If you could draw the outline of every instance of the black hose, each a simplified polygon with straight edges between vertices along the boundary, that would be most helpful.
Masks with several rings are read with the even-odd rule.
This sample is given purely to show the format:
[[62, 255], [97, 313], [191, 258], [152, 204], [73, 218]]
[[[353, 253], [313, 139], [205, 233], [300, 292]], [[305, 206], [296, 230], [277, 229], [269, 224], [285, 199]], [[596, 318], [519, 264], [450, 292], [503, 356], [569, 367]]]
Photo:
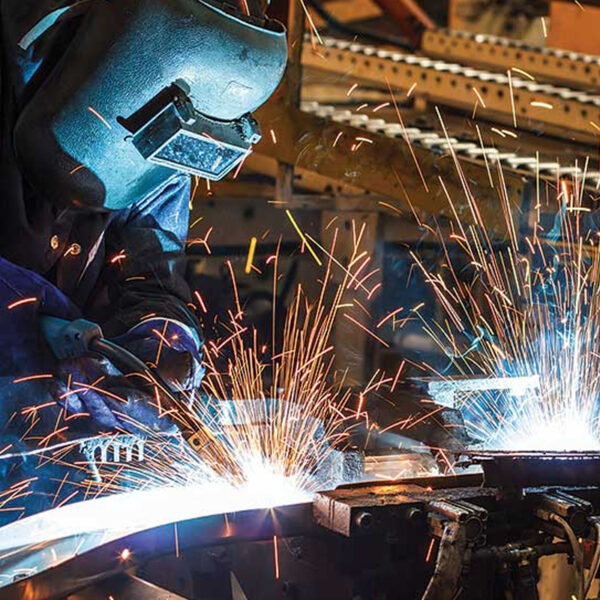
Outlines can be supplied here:
[[132, 353], [124, 348], [113, 342], [104, 338], [94, 338], [89, 345], [89, 349], [94, 352], [100, 354], [106, 358], [123, 372], [146, 374], [150, 381], [154, 381], [166, 390], [173, 393], [178, 392], [174, 387], [163, 379], [156, 371], [152, 371], [144, 362]]
[[396, 46], [413, 52], [417, 48], [409, 41], [403, 37], [379, 33], [369, 29], [365, 29], [361, 27], [347, 25], [337, 20], [329, 11], [325, 9], [320, 0], [309, 0], [309, 3], [315, 11], [327, 24], [329, 28], [344, 34], [352, 36], [356, 36], [366, 41], [370, 41], [376, 43]]

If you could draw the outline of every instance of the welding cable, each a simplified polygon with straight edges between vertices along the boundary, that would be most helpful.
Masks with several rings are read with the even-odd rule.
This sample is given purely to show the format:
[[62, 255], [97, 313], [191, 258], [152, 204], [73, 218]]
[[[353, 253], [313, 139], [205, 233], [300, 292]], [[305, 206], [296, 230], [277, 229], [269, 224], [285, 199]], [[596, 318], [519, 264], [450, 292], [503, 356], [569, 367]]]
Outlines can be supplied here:
[[309, 0], [309, 3], [315, 11], [327, 24], [330, 29], [337, 31], [341, 33], [379, 44], [392, 45], [411, 51], [416, 49], [414, 45], [405, 38], [399, 36], [382, 34], [362, 27], [350, 26], [339, 21], [323, 6], [320, 0]]
[[135, 355], [121, 346], [105, 338], [94, 338], [89, 345], [89, 350], [102, 355], [123, 372], [128, 371], [132, 373], [138, 373], [147, 377], [152, 382], [154, 382], [168, 392], [175, 393], [179, 391], [160, 376], [157, 371], [153, 371], [140, 359]]
[[590, 568], [588, 578], [585, 587], [585, 594], [582, 600], [586, 600], [589, 594], [594, 581], [600, 567], [600, 519], [592, 518], [596, 533], [596, 546]]
[[584, 562], [583, 551], [581, 546], [573, 530], [567, 521], [553, 512], [550, 516], [551, 520], [559, 524], [564, 530], [571, 545], [576, 568], [577, 580], [577, 600], [585, 600]]

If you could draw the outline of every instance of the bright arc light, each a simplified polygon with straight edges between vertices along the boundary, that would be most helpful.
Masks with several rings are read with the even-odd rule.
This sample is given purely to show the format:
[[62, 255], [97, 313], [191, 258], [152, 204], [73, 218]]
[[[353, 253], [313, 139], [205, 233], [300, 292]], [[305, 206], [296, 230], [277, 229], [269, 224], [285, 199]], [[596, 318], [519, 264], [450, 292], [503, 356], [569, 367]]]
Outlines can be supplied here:
[[600, 450], [600, 443], [591, 426], [590, 420], [581, 415], [559, 415], [546, 420], [538, 420], [529, 424], [523, 423], [504, 439], [501, 445], [505, 449], [519, 451], [595, 451]]

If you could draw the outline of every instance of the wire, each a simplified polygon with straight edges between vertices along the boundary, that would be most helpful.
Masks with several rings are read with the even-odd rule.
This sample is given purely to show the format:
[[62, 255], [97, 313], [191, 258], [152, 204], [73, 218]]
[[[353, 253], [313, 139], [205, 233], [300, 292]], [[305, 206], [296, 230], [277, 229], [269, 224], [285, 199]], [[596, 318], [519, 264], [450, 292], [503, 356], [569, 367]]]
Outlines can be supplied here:
[[350, 26], [339, 21], [322, 5], [320, 0], [309, 0], [309, 3], [315, 11], [327, 24], [329, 28], [351, 36], [357, 36], [365, 40], [381, 44], [397, 46], [406, 50], [415, 51], [415, 46], [405, 38], [398, 36], [384, 34], [360, 27], [354, 26]]
[[566, 520], [553, 512], [550, 516], [551, 520], [559, 523], [564, 530], [571, 545], [576, 568], [577, 580], [577, 596], [578, 600], [585, 600], [584, 590], [585, 592], [583, 555], [583, 551], [572, 528]]
[[600, 567], [600, 520], [594, 519], [593, 521], [596, 532], [596, 546], [593, 558], [591, 563], [587, 582], [585, 586], [585, 594], [582, 600], [585, 600], [588, 596], [599, 569]]

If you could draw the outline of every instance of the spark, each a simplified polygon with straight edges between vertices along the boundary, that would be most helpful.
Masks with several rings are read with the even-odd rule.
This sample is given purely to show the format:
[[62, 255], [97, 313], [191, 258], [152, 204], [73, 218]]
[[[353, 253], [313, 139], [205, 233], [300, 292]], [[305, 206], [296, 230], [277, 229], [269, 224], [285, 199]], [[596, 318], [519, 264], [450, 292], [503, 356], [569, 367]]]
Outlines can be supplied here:
[[279, 556], [277, 535], [273, 535], [273, 539], [274, 561], [275, 578], [277, 581], [280, 577]]
[[389, 344], [384, 340], [378, 336], [364, 325], [358, 321], [349, 314], [345, 313], [344, 316], [373, 338], [383, 345], [384, 347], [389, 348]]
[[76, 173], [78, 171], [86, 167], [84, 166], [86, 165], [81, 164], [71, 170], [69, 174], [72, 175]]
[[308, 241], [305, 235], [300, 228], [289, 209], [285, 209], [285, 212], [292, 225], [300, 237], [303, 243], [309, 251], [312, 256], [317, 264], [317, 265], [321, 266], [322, 262]]
[[485, 110], [487, 107], [484, 100], [480, 93], [476, 87], [472, 86], [472, 90], [475, 94], [476, 95], [479, 102]]
[[359, 84], [358, 83], [354, 83], [349, 89], [346, 94], [349, 97], [357, 88]]
[[516, 67], [512, 67], [511, 70], [530, 79], [530, 80], [535, 81], [535, 77], [533, 76], [529, 73], [521, 69]]
[[426, 564], [430, 561], [433, 551], [435, 543], [435, 538], [432, 537], [429, 545], [428, 548], [425, 560]]
[[23, 305], [37, 302], [38, 298], [36, 297], [29, 297], [10, 303], [7, 307], [7, 309], [10, 310]]
[[270, 133], [274, 144], [277, 144], [277, 140], [276, 135], [273, 129], [270, 129]]
[[342, 137], [343, 133], [341, 131], [337, 134], [332, 147], [336, 147], [337, 144], [341, 137]]
[[120, 262], [126, 258], [126, 253], [122, 250], [114, 256], [109, 259], [110, 264], [115, 264]]
[[37, 375], [32, 375], [15, 379], [11, 382], [14, 384], [17, 384], [33, 380], [53, 379], [53, 374], [35, 374]]
[[406, 95], [407, 98], [410, 98], [417, 85], [417, 82], [414, 82], [410, 87], [407, 92]]
[[379, 111], [380, 110], [389, 106], [390, 106], [390, 102], [384, 102], [373, 108], [372, 112], [374, 113]]
[[205, 314], [208, 312], [206, 305], [202, 297], [199, 292], [198, 290], [194, 291], [194, 295], [198, 302], [200, 306], [200, 307]]
[[[446, 269], [440, 274], [430, 272], [415, 253], [413, 258], [439, 302], [444, 315], [444, 321], [423, 322], [424, 330], [446, 356], [455, 374], [467, 377], [539, 377], [538, 387], [521, 391], [468, 393], [459, 400], [469, 433], [488, 448], [511, 450], [599, 450], [600, 444], [600, 354], [596, 351], [600, 343], [600, 255], [597, 242], [586, 229], [584, 219], [588, 209], [580, 193], [572, 193], [564, 179], [555, 195], [554, 227], [545, 237], [519, 239], [500, 167], [500, 186], [498, 190], [508, 238], [506, 245], [498, 249], [474, 198], [470, 210], [471, 223], [459, 216], [452, 198], [446, 194], [453, 220], [454, 239], [459, 240], [460, 265], [471, 264], [471, 277], [461, 274], [462, 267], [455, 267], [441, 230], [434, 232], [444, 252]], [[542, 231], [537, 223], [534, 231]]]
[[511, 105], [511, 109], [513, 118], [513, 125], [516, 129], [517, 127], [516, 111], [515, 104], [512, 79], [511, 69], [510, 68], [507, 72], [509, 87], [509, 93]]
[[531, 100], [530, 105], [534, 107], [544, 108], [549, 110], [553, 110], [553, 105], [550, 103], [542, 101], [532, 101]]
[[96, 117], [110, 130], [112, 130], [112, 126], [110, 124], [97, 110], [90, 106], [87, 106], [88, 110]]
[[253, 236], [251, 239], [248, 252], [246, 264], [245, 269], [245, 274], [249, 275], [251, 272], [256, 248], [257, 244], [257, 238]]

